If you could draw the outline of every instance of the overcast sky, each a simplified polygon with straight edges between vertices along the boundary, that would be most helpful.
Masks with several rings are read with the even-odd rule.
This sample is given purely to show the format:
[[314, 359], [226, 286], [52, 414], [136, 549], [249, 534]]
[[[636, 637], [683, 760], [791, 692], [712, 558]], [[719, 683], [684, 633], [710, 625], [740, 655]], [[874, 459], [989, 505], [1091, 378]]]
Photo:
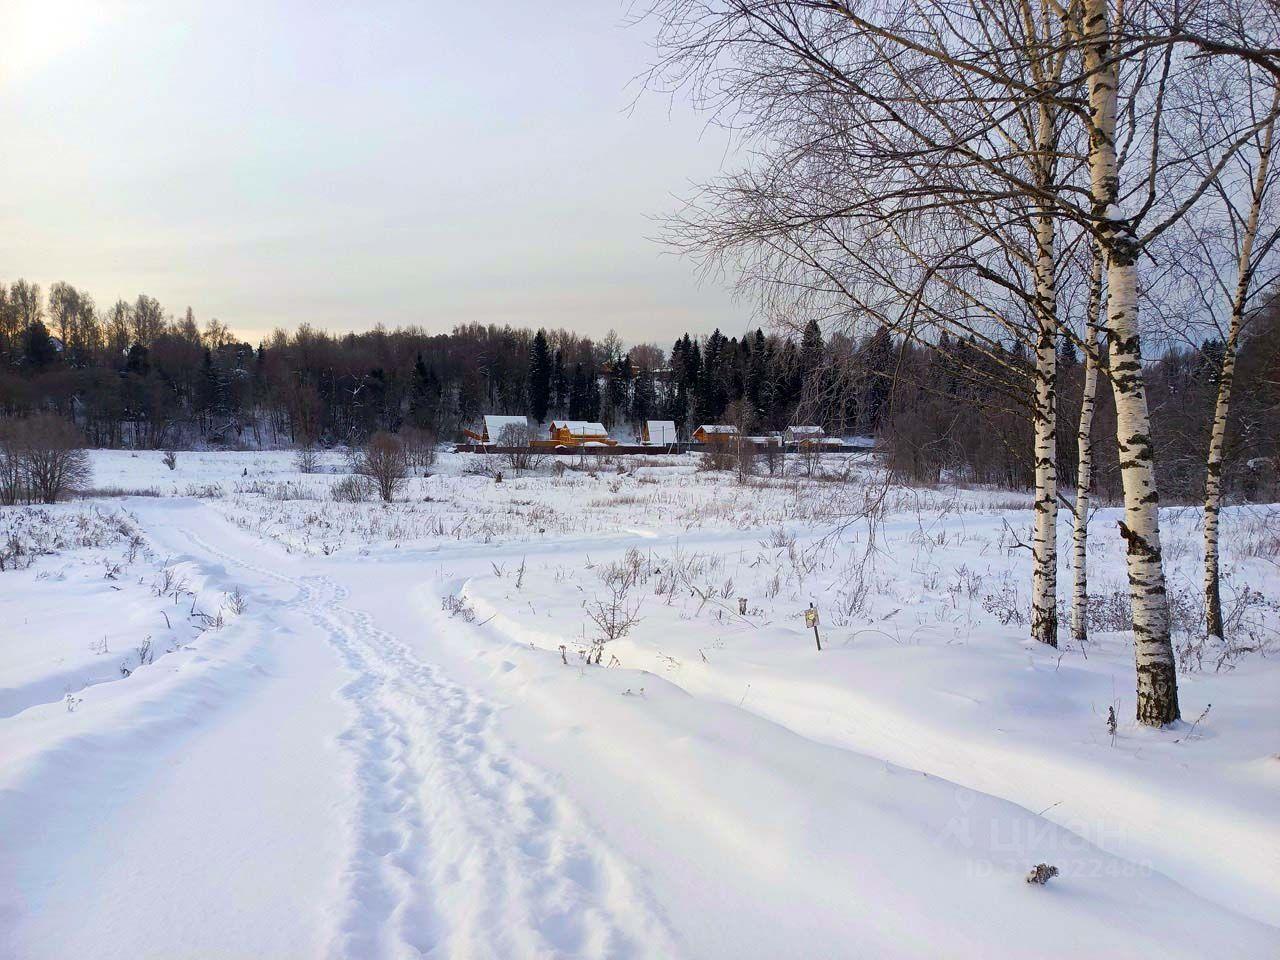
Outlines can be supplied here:
[[307, 322], [336, 331], [416, 323], [438, 331], [470, 321], [566, 327], [597, 336], [615, 327], [627, 342], [668, 341], [680, 331], [744, 330], [751, 311], [714, 283], [699, 283], [690, 263], [661, 249], [652, 217], [672, 211], [693, 182], [720, 169], [725, 138], [685, 107], [646, 95], [633, 112], [631, 78], [647, 64], [650, 28], [626, 26], [622, 0], [500, 0], [485, 4], [446, 2], [114, 2], [110, 0], [0, 0], [0, 280], [69, 281], [103, 304], [149, 292], [177, 315], [190, 304], [201, 322], [214, 315], [251, 340], [270, 328]]

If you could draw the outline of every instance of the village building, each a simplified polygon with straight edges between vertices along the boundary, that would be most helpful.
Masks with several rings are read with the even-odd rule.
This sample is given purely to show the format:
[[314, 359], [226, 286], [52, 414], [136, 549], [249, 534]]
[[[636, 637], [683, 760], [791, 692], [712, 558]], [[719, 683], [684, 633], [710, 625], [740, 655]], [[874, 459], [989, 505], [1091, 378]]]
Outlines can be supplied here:
[[826, 434], [824, 429], [819, 426], [795, 425], [786, 428], [783, 438], [786, 443], [818, 444], [826, 442]]
[[666, 446], [678, 443], [678, 433], [674, 421], [666, 420], [648, 420], [643, 423], [641, 434], [641, 442], [647, 445], [659, 445]]
[[550, 434], [549, 439], [533, 441], [535, 446], [566, 447], [616, 446], [618, 441], [610, 437], [606, 428], [599, 422], [576, 420], [552, 420], [549, 427]]
[[501, 443], [504, 431], [511, 427], [523, 432], [524, 437], [530, 436], [527, 417], [522, 416], [484, 415], [484, 427], [481, 433], [470, 430], [463, 430], [464, 435], [472, 442], [489, 445]]
[[731, 425], [715, 424], [705, 424], [698, 427], [692, 434], [692, 438], [695, 442], [704, 443], [729, 440], [735, 438], [739, 435], [737, 427]]

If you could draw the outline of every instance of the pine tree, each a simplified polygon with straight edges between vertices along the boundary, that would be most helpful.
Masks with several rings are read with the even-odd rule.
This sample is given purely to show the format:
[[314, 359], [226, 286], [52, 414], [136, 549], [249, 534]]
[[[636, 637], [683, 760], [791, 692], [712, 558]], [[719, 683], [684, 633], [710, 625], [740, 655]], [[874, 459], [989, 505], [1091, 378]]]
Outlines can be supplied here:
[[53, 364], [57, 360], [58, 355], [51, 341], [50, 334], [42, 320], [37, 320], [27, 326], [23, 351], [25, 363], [29, 369], [42, 370]]
[[529, 391], [530, 413], [536, 423], [542, 423], [546, 421], [551, 401], [553, 369], [553, 364], [545, 332], [541, 328], [535, 336], [530, 354], [529, 365]]

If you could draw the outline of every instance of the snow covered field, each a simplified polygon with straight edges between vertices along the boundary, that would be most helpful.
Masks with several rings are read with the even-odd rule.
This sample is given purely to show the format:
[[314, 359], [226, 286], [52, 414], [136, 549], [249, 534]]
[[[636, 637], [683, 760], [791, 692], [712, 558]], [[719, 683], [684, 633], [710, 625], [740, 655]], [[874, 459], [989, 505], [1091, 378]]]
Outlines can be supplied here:
[[[1133, 725], [1133, 667], [1115, 510], [1100, 510], [1091, 525], [1092, 640], [1057, 651], [1026, 641], [1028, 498], [997, 491], [884, 489], [868, 462], [827, 458], [848, 481], [736, 478], [697, 470], [691, 457], [659, 457], [493, 478], [470, 473], [475, 457], [449, 454], [390, 505], [330, 500], [343, 461], [327, 454], [320, 474], [298, 474], [288, 453], [181, 453], [172, 472], [155, 453], [94, 453], [96, 497], [40, 509], [0, 508], [0, 542], [24, 544], [0, 577], [0, 957], [382, 957], [1260, 957], [1280, 954], [1280, 507], [1229, 508], [1224, 517], [1226, 589], [1236, 648], [1199, 647], [1190, 629], [1179, 634], [1183, 723], [1158, 732]], [[1164, 515], [1175, 619], [1189, 629], [1198, 622], [1198, 516], [1174, 508]], [[1043, 888], [1022, 880], [1041, 861], [1061, 871]], [[821, 611], [821, 653], [802, 616], [811, 601]], [[881, 492], [885, 510], [873, 532], [859, 516]]]

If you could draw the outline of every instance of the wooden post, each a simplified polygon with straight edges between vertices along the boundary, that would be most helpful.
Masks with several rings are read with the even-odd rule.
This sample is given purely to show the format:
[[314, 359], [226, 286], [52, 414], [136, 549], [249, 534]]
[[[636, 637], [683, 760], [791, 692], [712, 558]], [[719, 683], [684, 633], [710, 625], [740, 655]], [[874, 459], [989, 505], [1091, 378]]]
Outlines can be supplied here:
[[818, 652], [822, 650], [818, 627], [819, 625], [819, 618], [818, 611], [811, 600], [809, 608], [805, 612], [805, 618], [806, 626], [812, 627], [814, 633]]

